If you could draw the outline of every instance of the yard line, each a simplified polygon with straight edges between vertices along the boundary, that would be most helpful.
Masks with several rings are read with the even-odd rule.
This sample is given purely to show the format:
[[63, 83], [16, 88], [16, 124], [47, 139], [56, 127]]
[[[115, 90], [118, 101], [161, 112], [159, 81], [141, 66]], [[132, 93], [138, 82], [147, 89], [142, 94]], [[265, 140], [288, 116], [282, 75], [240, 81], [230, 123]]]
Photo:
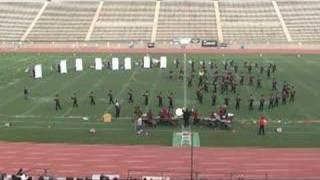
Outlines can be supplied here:
[[[10, 100], [0, 104], [0, 107], [2, 107], [7, 104], [11, 102], [16, 100], [17, 99], [24, 96], [23, 95], [22, 90], [21, 89], [21, 93], [20, 93], [12, 98], [10, 98]], [[50, 76], [52, 77], [41, 79], [43, 80], [39, 80], [41, 81], [30, 89], [33, 90], [39, 87], [41, 84], [46, 82], [53, 78], [55, 76]]]
[[[157, 81], [153, 83], [150, 93], [151, 96], [155, 90], [156, 89], [158, 84], [161, 77], [161, 72], [162, 74], [161, 70], [159, 70], [157, 78]], [[149, 102], [148, 106], [145, 107], [145, 112], [147, 112], [149, 108], [150, 104]]]
[[[100, 87], [99, 84], [100, 84], [105, 80], [102, 78], [100, 78], [97, 83], [96, 82], [94, 86], [91, 87], [94, 87], [90, 89], [87, 91], [87, 95], [88, 94], [92, 91]], [[73, 107], [69, 107], [69, 109], [62, 115], [65, 116], [66, 116], [72, 111]], [[84, 96], [82, 96], [78, 99], [81, 100], [82, 100], [86, 97]], [[109, 70], [107, 74], [110, 74], [111, 70]]]
[[[120, 106], [123, 101], [123, 99], [120, 100], [120, 99], [118, 99], [118, 97], [124, 92], [131, 83], [139, 69], [140, 68], [136, 68], [129, 78], [128, 77], [128, 81], [123, 85], [121, 91], [120, 89], [119, 93], [117, 93], [115, 97], [116, 97], [116, 100], [117, 98], [119, 102], [120, 104]], [[111, 103], [106, 110], [105, 113], [109, 113], [109, 112], [113, 105]]]
[[[63, 85], [65, 86], [63, 86], [50, 95], [49, 97], [50, 97], [54, 98], [52, 97], [59, 92], [60, 92], [65, 89], [69, 87], [75, 82], [83, 76], [89, 71], [86, 71], [86, 73], [80, 73], [82, 74], [76, 77], [77, 78], [73, 78], [67, 83]], [[25, 115], [31, 112], [41, 105], [41, 103], [38, 104], [33, 106], [33, 107], [22, 113], [22, 115]]]
[[187, 76], [186, 78], [187, 74], [187, 66], [186, 68], [187, 64], [186, 66], [187, 62], [187, 56], [185, 51], [184, 56], [184, 80], [183, 78], [184, 82], [184, 107], [187, 108], [187, 86], [186, 82], [187, 80], [186, 81]]

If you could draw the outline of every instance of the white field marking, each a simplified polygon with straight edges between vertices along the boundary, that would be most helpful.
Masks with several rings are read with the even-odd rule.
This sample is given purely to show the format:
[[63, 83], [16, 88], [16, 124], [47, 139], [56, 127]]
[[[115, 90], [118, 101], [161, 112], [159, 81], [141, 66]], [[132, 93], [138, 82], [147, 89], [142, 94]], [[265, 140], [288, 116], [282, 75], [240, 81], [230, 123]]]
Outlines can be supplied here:
[[[9, 103], [16, 100], [17, 99], [23, 96], [23, 95], [22, 93], [18, 93], [15, 97], [14, 95], [13, 98], [10, 98], [9, 101], [7, 101], [3, 103], [0, 104], [0, 108]], [[46, 78], [42, 80], [36, 85], [32, 87], [32, 91], [33, 90], [37, 88], [42, 84], [48, 81], [54, 77], [55, 76], [50, 76], [52, 77]]]
[[[34, 62], [36, 58], [35, 58], [31, 60], [30, 61], [31, 57], [27, 58], [22, 58], [22, 60], [16, 60], [18, 61], [13, 60], [16, 62], [7, 66], [2, 66], [1, 65], [0, 70], [5, 69], [10, 69], [17, 66], [17, 65], [21, 65], [22, 63], [20, 62]], [[11, 61], [10, 59], [9, 61]]]
[[[49, 128], [42, 126], [14, 126], [9, 128], [14, 129], [28, 129], [33, 130], [38, 129], [45, 130], [43, 129], [52, 130], [67, 130], [72, 131], [70, 130], [79, 131], [88, 131], [90, 127], [64, 127], [54, 128], [56, 127]], [[127, 128], [115, 128], [109, 127], [101, 128], [97, 127], [96, 129], [98, 135], [101, 132], [117, 132], [121, 131], [126, 132], [131, 132], [127, 130], [129, 129]], [[157, 130], [157, 133], [161, 132], [168, 133], [172, 133], [172, 131], [170, 130]]]
[[[6, 68], [2, 68], [5, 69], [9, 69], [14, 68], [15, 70], [14, 74], [13, 72], [14, 75], [20, 72], [16, 71], [18, 69], [17, 66], [17, 65], [24, 66], [20, 68], [22, 68], [25, 69], [27, 65], [20, 63], [16, 63], [10, 67], [9, 66]], [[33, 64], [35, 60], [35, 59], [30, 60], [30, 58], [24, 58], [24, 61], [21, 62], [27, 62], [28, 60], [29, 64]], [[3, 76], [0, 76], [0, 80], [6, 79], [13, 74], [9, 73], [8, 73]], [[23, 74], [26, 75], [26, 73]]]
[[[53, 92], [55, 93], [50, 94], [50, 97], [54, 98], [52, 97], [59, 92], [60, 92], [69, 87], [75, 82], [86, 74], [88, 74], [86, 73], [90, 71], [85, 71], [87, 72], [83, 73], [75, 78], [72, 78], [70, 81], [60, 88], [57, 90]], [[33, 106], [29, 109], [26, 111], [21, 114], [24, 115], [25, 115], [31, 112], [43, 104], [40, 103], [38, 104], [37, 104]]]
[[11, 81], [4, 85], [0, 86], [0, 90], [9, 88], [10, 87], [20, 82], [22, 80], [18, 78], [16, 79], [15, 79]]
[[[159, 70], [158, 75], [156, 80], [157, 81], [153, 83], [150, 93], [150, 95], [153, 94], [153, 93], [157, 87], [158, 84], [161, 76], [161, 72], [162, 74], [161, 70]], [[145, 107], [145, 111], [146, 113], [149, 108], [150, 104], [149, 102], [148, 106]]]
[[187, 105], [187, 84], [186, 80], [187, 82], [186, 78], [187, 74], [186, 70], [187, 72], [187, 66], [186, 68], [187, 64], [187, 56], [185, 52], [184, 55], [184, 80], [183, 78], [184, 82], [184, 106], [186, 109]]
[[[87, 91], [87, 95], [88, 94], [92, 91], [98, 88], [99, 86], [100, 88], [99, 83], [100, 85], [103, 81], [103, 78], [101, 78], [98, 80], [99, 81], [95, 83], [93, 87], [92, 85], [93, 88], [92, 88]], [[72, 106], [70, 107], [69, 108], [63, 115], [64, 116], [68, 115], [72, 110], [74, 108]], [[80, 100], [83, 100], [86, 96], [82, 96], [78, 99]], [[110, 72], [109, 70], [107, 74], [110, 74], [111, 70]]]
[[[128, 81], [124, 84], [123, 85], [121, 89], [116, 95], [115, 97], [117, 97], [113, 100], [117, 99], [119, 101], [120, 105], [121, 108], [122, 101], [123, 103], [124, 99], [118, 99], [118, 98], [127, 88], [131, 83], [139, 69], [140, 68], [135, 68], [135, 69], [131, 75], [128, 79]], [[110, 110], [113, 106], [111, 103], [106, 110], [105, 113], [109, 113]]]

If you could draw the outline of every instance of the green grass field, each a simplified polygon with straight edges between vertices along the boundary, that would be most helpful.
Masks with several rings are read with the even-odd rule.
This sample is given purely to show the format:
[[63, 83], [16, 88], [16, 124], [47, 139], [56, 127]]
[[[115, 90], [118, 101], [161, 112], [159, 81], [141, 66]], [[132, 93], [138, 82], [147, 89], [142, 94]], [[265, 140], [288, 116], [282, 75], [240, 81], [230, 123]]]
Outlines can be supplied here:
[[[155, 97], [161, 90], [164, 95], [174, 91], [176, 107], [182, 107], [184, 103], [184, 81], [176, 79], [177, 73], [172, 60], [176, 58], [184, 60], [184, 55], [169, 55], [168, 69], [164, 70], [157, 68], [146, 70], [134, 66], [131, 71], [119, 71], [115, 72], [110, 70], [96, 71], [89, 68], [95, 57], [101, 57], [108, 60], [113, 55], [99, 54], [12, 54], [0, 54], [0, 140], [11, 141], [55, 142], [74, 143], [147, 144], [171, 145], [173, 132], [180, 131], [180, 126], [172, 127], [168, 125], [161, 125], [151, 130], [151, 136], [144, 137], [136, 136], [133, 124], [131, 120], [134, 105], [141, 105], [143, 110], [151, 109], [155, 112], [159, 111]], [[239, 64], [239, 71], [243, 71], [243, 61], [256, 62], [260, 64], [275, 63], [278, 70], [275, 75], [280, 85], [284, 80], [294, 85], [297, 92], [295, 104], [281, 105], [277, 109], [249, 112], [247, 99], [250, 94], [254, 94], [256, 98], [271, 92], [271, 80], [267, 80], [266, 75], [263, 76], [263, 88], [259, 90], [246, 86], [240, 87], [239, 91], [242, 97], [241, 108], [240, 112], [235, 112], [234, 105], [234, 95], [230, 95], [231, 104], [229, 110], [235, 113], [234, 132], [228, 130], [214, 129], [204, 126], [192, 126], [193, 131], [198, 132], [200, 137], [201, 146], [252, 146], [275, 147], [319, 147], [320, 123], [304, 123], [305, 120], [320, 120], [320, 96], [319, 92], [320, 86], [320, 78], [319, 74], [320, 66], [319, 55], [303, 55], [300, 59], [293, 55], [265, 55], [261, 57], [257, 55], [186, 55], [186, 59], [203, 60], [210, 60], [218, 62], [219, 68], [223, 69], [222, 60], [233, 60]], [[121, 118], [108, 124], [101, 122], [102, 113], [109, 112], [114, 113], [114, 107], [107, 103], [107, 89], [112, 89], [116, 98], [121, 101]], [[198, 108], [201, 115], [208, 115], [213, 109], [210, 105], [210, 94], [205, 94], [203, 106], [197, 103], [195, 94], [196, 88], [187, 88], [187, 103], [189, 107], [194, 106]], [[44, 79], [33, 80], [25, 71], [27, 67], [40, 62], [44, 67]], [[252, 122], [258, 119], [261, 114], [267, 115], [270, 122], [267, 128], [267, 136], [257, 136], [257, 125]], [[69, 73], [64, 75], [59, 74], [50, 70], [50, 66], [62, 59], [68, 59]], [[71, 67], [76, 57], [83, 58], [86, 66], [84, 72], [74, 72]], [[62, 101], [62, 111], [58, 112], [54, 110], [53, 96], [58, 93]], [[78, 95], [80, 108], [72, 108], [70, 97], [75, 91]], [[129, 88], [134, 89], [135, 93], [134, 98], [135, 102], [132, 106], [127, 103], [127, 93]], [[145, 90], [150, 90], [150, 102], [149, 107], [143, 106], [143, 94]], [[97, 105], [93, 107], [89, 105], [88, 95], [91, 90], [95, 93]], [[26, 101], [23, 97], [23, 87], [28, 87], [31, 91], [31, 98]], [[170, 81], [168, 77], [170, 68], [175, 70], [175, 79]], [[273, 129], [281, 125], [285, 131], [281, 134], [275, 133]], [[90, 128], [97, 128], [97, 135], [91, 135], [87, 133]], [[135, 60], [141, 60], [144, 55], [129, 55]], [[219, 95], [218, 104], [222, 104], [224, 96]], [[5, 122], [12, 122], [12, 127], [4, 127]], [[82, 116], [89, 117], [88, 121], [82, 120]], [[127, 55], [115, 55], [122, 59]], [[187, 74], [191, 71], [189, 64]], [[154, 55], [151, 57], [158, 57], [161, 55]], [[166, 98], [164, 104], [168, 103]], [[282, 120], [281, 124], [276, 122]]]

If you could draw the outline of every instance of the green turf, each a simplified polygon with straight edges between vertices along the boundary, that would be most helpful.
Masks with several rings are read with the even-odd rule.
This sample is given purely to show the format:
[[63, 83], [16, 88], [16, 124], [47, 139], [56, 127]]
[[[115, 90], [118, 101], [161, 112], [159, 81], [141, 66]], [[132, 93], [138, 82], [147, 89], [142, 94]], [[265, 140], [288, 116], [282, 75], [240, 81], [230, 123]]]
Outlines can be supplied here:
[[[89, 68], [95, 57], [109, 58], [113, 55], [99, 54], [0, 54], [0, 140], [13, 141], [84, 143], [140, 144], [149, 144], [172, 145], [172, 134], [180, 130], [180, 126], [174, 127], [163, 125], [151, 130], [151, 136], [136, 136], [131, 118], [133, 111], [133, 106], [141, 105], [144, 110], [151, 109], [155, 112], [160, 111], [156, 106], [157, 102], [155, 97], [161, 90], [164, 95], [174, 91], [175, 97], [175, 107], [182, 107], [184, 103], [184, 82], [180, 80], [168, 80], [168, 73], [169, 69], [175, 69], [172, 60], [176, 58], [183, 59], [183, 54], [175, 55], [169, 55], [169, 68], [165, 70], [156, 69], [146, 70], [136, 67], [129, 71], [122, 71], [114, 72], [107, 70], [98, 72]], [[297, 93], [296, 102], [271, 110], [249, 112], [247, 108], [248, 104], [246, 98], [253, 93], [257, 98], [262, 94], [270, 93], [271, 81], [263, 77], [263, 89], [259, 90], [246, 86], [240, 88], [239, 92], [243, 98], [240, 111], [236, 113], [236, 120], [233, 127], [235, 131], [214, 129], [203, 126], [193, 126], [191, 130], [199, 132], [201, 146], [253, 146], [276, 147], [319, 147], [320, 124], [298, 123], [305, 120], [320, 120], [319, 72], [320, 66], [319, 55], [303, 55], [300, 59], [293, 55], [265, 55], [261, 57], [257, 55], [228, 55], [224, 56], [218, 55], [187, 55], [187, 59], [218, 61], [220, 69], [223, 69], [222, 60], [235, 60], [240, 66], [239, 71], [243, 71], [242, 66], [243, 61], [266, 63], [277, 63], [278, 71], [275, 76], [280, 82], [286, 81], [295, 85]], [[70, 73], [63, 75], [51, 71], [50, 66], [62, 59], [67, 59], [70, 66], [76, 57], [83, 57], [86, 67], [84, 72], [74, 72], [69, 68]], [[114, 113], [114, 107], [107, 104], [106, 91], [112, 89], [116, 97], [121, 103], [121, 118], [109, 124], [102, 123], [100, 117], [105, 112]], [[194, 106], [198, 108], [201, 115], [207, 115], [211, 111], [209, 94], [205, 94], [203, 106], [197, 103], [195, 95], [195, 88], [187, 88], [187, 103], [189, 107]], [[262, 114], [266, 115], [271, 121], [267, 129], [267, 136], [261, 137], [256, 135], [257, 125], [252, 122]], [[26, 67], [39, 63], [44, 65], [44, 78], [40, 80], [35, 80], [29, 77], [29, 74], [24, 72]], [[62, 99], [62, 112], [54, 111], [53, 96], [59, 92]], [[80, 106], [77, 110], [71, 107], [70, 97], [74, 91], [78, 93]], [[128, 88], [135, 89], [135, 105], [127, 105], [127, 96]], [[145, 90], [150, 90], [150, 106], [144, 108], [142, 95]], [[97, 106], [93, 107], [89, 105], [88, 95], [89, 91], [95, 91]], [[31, 100], [24, 101], [22, 91], [25, 86], [31, 89]], [[284, 126], [284, 131], [281, 135], [274, 132], [274, 127]], [[89, 135], [87, 130], [92, 127], [97, 129], [97, 135]], [[230, 95], [231, 104], [230, 111], [234, 111], [234, 95]], [[141, 59], [143, 55], [130, 55], [135, 61]], [[8, 129], [3, 126], [5, 122], [10, 122], [14, 125]], [[88, 121], [81, 120], [82, 116], [90, 117]], [[218, 103], [221, 104], [224, 96], [219, 96]], [[282, 125], [276, 122], [282, 119]], [[127, 55], [116, 55], [122, 58]]]

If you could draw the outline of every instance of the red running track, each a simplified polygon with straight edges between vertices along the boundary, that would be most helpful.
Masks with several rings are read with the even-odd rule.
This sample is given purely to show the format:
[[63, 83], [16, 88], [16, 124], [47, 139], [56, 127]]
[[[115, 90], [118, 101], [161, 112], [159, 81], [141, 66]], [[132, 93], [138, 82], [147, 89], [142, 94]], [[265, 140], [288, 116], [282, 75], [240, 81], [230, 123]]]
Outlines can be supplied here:
[[[58, 144], [11, 143], [4, 142], [0, 142], [0, 171], [10, 173], [14, 173], [20, 168], [28, 169], [37, 168], [49, 169], [49, 172], [61, 176], [90, 176], [95, 173], [114, 174], [119, 174], [125, 179], [128, 174], [128, 170], [130, 170], [130, 175], [137, 177], [143, 175], [161, 175], [160, 170], [165, 175], [171, 176], [175, 179], [184, 179], [189, 177], [190, 163], [190, 148], [179, 148], [160, 146], [148, 146], [88, 145]], [[242, 175], [245, 177], [251, 177], [263, 179], [267, 174], [269, 179], [274, 178], [278, 179], [285, 177], [292, 179], [301, 177], [302, 179], [320, 177], [320, 149], [304, 149], [248, 148], [202, 148], [194, 148], [194, 171], [197, 172], [199, 177], [206, 177], [210, 179], [225, 178], [230, 178], [232, 172], [235, 178]]]

